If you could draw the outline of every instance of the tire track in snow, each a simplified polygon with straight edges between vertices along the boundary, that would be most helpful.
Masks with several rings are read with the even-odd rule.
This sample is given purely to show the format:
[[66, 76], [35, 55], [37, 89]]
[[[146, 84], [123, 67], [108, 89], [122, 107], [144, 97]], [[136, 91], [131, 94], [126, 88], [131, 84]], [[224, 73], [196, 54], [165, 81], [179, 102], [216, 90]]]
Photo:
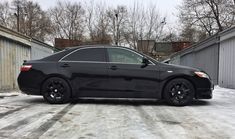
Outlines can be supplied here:
[[16, 112], [22, 110], [31, 106], [33, 105], [27, 105], [25, 106], [19, 107], [15, 109], [13, 109], [3, 113], [0, 113], [0, 119], [1, 119], [8, 115]]
[[74, 104], [70, 104], [68, 105], [59, 112], [52, 117], [52, 118], [48, 120], [44, 123], [38, 128], [32, 131], [30, 135], [29, 133], [29, 137], [37, 139], [50, 129], [54, 124], [58, 121], [73, 107], [74, 107]]
[[147, 113], [145, 111], [142, 107], [138, 105], [138, 106], [133, 107], [135, 108], [135, 110], [139, 113], [140, 119], [141, 117], [144, 123], [145, 124], [146, 124], [147, 129], [154, 135], [159, 138], [163, 138], [165, 137], [164, 133], [160, 130], [159, 131], [160, 127], [157, 126], [158, 128], [156, 131], [156, 120], [155, 120]]
[[15, 131], [20, 129], [29, 124], [40, 118], [44, 115], [47, 115], [48, 113], [48, 111], [44, 112], [37, 113], [31, 116], [25, 118], [21, 120], [7, 126], [0, 129], [0, 134], [1, 134], [0, 136], [3, 137], [8, 137], [12, 135]]

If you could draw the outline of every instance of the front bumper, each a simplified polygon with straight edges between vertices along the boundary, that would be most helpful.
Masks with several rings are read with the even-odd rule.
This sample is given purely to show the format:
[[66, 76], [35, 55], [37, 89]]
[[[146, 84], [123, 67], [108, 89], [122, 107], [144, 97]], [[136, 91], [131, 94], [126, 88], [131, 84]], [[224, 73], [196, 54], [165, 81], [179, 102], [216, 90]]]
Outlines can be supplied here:
[[214, 85], [212, 81], [212, 80], [205, 78], [196, 78], [195, 82], [193, 83], [196, 83], [195, 92], [196, 92], [195, 97], [197, 99], [212, 99], [213, 95]]
[[212, 91], [213, 93], [213, 88], [209, 88], [211, 89], [197, 89], [196, 98], [197, 99], [212, 99], [213, 96]]

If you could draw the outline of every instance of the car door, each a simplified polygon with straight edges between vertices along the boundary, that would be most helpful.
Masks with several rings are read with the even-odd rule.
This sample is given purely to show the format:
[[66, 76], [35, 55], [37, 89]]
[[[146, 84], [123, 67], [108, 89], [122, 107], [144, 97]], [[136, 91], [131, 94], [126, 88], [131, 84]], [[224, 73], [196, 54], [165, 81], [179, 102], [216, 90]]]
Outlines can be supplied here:
[[108, 86], [110, 90], [114, 90], [112, 95], [116, 97], [131, 98], [152, 98], [157, 96], [157, 91], [159, 82], [158, 81], [158, 76], [159, 76], [155, 66], [153, 62], [149, 61], [152, 62], [146, 66], [144, 66], [142, 62], [143, 58], [144, 57], [140, 54], [127, 48], [119, 47], [121, 48], [115, 47], [111, 47], [106, 49], [108, 61], [108, 71], [109, 79]]
[[58, 68], [59, 66], [59, 71], [61, 74], [66, 76], [70, 80], [73, 90], [74, 88], [73, 92], [75, 92], [78, 97], [97, 97], [102, 96], [102, 91], [103, 93], [106, 89], [107, 82], [108, 80], [107, 67], [107, 63], [105, 57], [105, 51], [103, 47], [93, 47], [95, 48], [90, 47], [86, 47], [84, 48], [80, 48], [74, 51], [60, 60], [59, 63]]

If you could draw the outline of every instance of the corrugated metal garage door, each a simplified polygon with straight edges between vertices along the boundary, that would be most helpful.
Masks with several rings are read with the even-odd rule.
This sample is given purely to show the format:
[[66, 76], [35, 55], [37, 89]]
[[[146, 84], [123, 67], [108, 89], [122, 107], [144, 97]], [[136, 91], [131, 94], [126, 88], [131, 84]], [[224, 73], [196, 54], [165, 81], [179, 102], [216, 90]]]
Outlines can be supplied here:
[[31, 60], [40, 59], [42, 58], [50, 55], [53, 54], [53, 50], [52, 47], [48, 47], [50, 46], [46, 44], [37, 40], [33, 39], [31, 43]]
[[218, 45], [212, 45], [214, 46], [207, 47], [201, 50], [196, 52], [195, 55], [195, 64], [197, 67], [198, 68], [203, 70], [208, 73], [210, 77], [211, 77], [214, 84], [218, 84], [218, 59], [219, 55], [218, 52], [219, 50]]
[[194, 45], [191, 49], [187, 49], [184, 51], [183, 51], [177, 55], [174, 55], [174, 57], [170, 59], [175, 59], [176, 57], [180, 57], [180, 65], [188, 66], [200, 69], [208, 73], [212, 80], [214, 84], [218, 84], [218, 75], [219, 57], [219, 49], [218, 38], [217, 36], [213, 36], [213, 37], [207, 39]]
[[20, 71], [20, 67], [22, 64], [24, 59], [25, 60], [29, 60], [30, 58], [30, 47], [19, 44], [13, 41], [9, 41], [8, 39], [1, 37], [0, 38], [0, 89], [3, 90], [8, 90], [17, 89], [17, 77]]
[[188, 66], [200, 69], [208, 73], [210, 77], [211, 77], [214, 84], [218, 84], [218, 48], [219, 46], [215, 44], [209, 47], [204, 48], [198, 51], [193, 52], [183, 55], [180, 59], [180, 61], [181, 65]]
[[180, 59], [180, 64], [185, 66], [196, 67], [196, 65], [194, 63], [194, 53], [188, 53], [190, 54], [183, 55]]
[[222, 87], [231, 88], [235, 88], [235, 54], [235, 37], [231, 38], [226, 40], [227, 41], [222, 41], [220, 47], [220, 51], [219, 68], [219, 85]]

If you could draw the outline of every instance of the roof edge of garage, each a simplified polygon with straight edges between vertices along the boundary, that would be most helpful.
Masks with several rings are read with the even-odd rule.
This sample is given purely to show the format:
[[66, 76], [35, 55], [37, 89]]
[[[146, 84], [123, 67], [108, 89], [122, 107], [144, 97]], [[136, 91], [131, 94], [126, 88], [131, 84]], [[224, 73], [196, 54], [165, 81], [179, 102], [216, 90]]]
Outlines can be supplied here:
[[31, 39], [30, 37], [15, 31], [1, 25], [0, 26], [0, 36], [4, 37], [17, 42], [20, 43], [25, 44], [23, 45], [31, 46]]
[[1, 25], [0, 26], [0, 36], [14, 41], [30, 47], [32, 47], [33, 44], [31, 43], [35, 43], [47, 48], [52, 49], [54, 51], [56, 50], [54, 46], [53, 48], [53, 46], [41, 41], [34, 38], [32, 38], [28, 36], [13, 30], [8, 28]]
[[220, 33], [219, 32], [220, 40], [221, 42], [231, 38], [235, 37], [235, 26], [233, 26], [225, 30]]
[[[182, 50], [182, 51], [177, 52], [169, 56], [171, 58], [175, 57], [179, 55], [184, 55], [190, 53], [195, 50], [197, 51], [202, 49], [206, 47], [208, 47], [215, 43], [221, 42], [228, 39], [235, 37], [235, 26], [233, 26], [221, 32], [211, 36], [203, 40], [192, 45], [192, 46]], [[199, 46], [203, 46], [202, 45], [207, 43], [209, 42], [212, 41], [211, 42], [212, 43], [208, 45], [204, 47], [199, 48], [201, 47]], [[213, 41], [210, 40], [214, 40], [212, 39], [217, 39], [217, 41]]]
[[[168, 57], [172, 58], [175, 57], [179, 55], [185, 55], [194, 51], [198, 51], [205, 48], [210, 46], [214, 44], [219, 42], [218, 33], [216, 34], [211, 36], [207, 38], [192, 45], [192, 46], [182, 50], [173, 54]], [[216, 39], [218, 41], [212, 41]]]
[[53, 46], [41, 41], [34, 38], [33, 38], [30, 40], [34, 43], [39, 44], [42, 46], [49, 48], [53, 50], [56, 48], [54, 47]]

